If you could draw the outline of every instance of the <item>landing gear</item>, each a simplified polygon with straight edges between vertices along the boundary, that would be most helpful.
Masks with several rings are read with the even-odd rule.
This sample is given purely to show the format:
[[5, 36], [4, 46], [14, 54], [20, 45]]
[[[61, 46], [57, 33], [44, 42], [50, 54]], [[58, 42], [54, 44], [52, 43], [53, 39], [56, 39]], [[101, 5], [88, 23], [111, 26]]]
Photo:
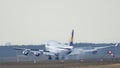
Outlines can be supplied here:
[[55, 60], [59, 60], [59, 54], [56, 54]]
[[57, 60], [59, 60], [59, 57], [57, 56], [54, 58]]
[[63, 60], [66, 58], [63, 56], [62, 59]]
[[52, 56], [48, 56], [48, 60], [52, 60]]
[[[59, 56], [57, 56], [56, 55], [55, 60], [60, 60]], [[62, 58], [61, 56], [61, 60], [64, 60], [65, 59], [64, 55]]]
[[[55, 59], [54, 60], [64, 60], [65, 58], [65, 56], [59, 56], [58, 54], [54, 56]], [[53, 59], [51, 55], [48, 55], [48, 60], [53, 60]]]

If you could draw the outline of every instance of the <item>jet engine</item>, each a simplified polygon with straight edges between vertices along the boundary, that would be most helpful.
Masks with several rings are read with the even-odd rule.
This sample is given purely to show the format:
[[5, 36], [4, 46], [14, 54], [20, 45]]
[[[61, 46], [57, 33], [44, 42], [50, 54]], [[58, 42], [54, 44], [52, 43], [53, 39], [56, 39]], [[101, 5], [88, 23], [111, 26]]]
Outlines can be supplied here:
[[92, 54], [96, 54], [97, 52], [98, 51], [93, 51]]
[[24, 50], [22, 53], [25, 55], [28, 55], [29, 50], [28, 52], [28, 50]]
[[39, 56], [43, 54], [43, 52], [35, 51], [32, 53], [36, 56]]

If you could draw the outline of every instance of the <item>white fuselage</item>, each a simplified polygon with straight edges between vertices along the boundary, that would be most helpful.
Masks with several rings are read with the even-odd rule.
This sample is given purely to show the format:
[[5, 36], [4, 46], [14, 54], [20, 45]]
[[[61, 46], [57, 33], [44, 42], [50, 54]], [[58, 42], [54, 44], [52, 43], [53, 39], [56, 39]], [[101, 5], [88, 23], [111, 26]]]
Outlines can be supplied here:
[[70, 53], [71, 53], [71, 52], [73, 48], [72, 46], [67, 45], [59, 43], [55, 41], [48, 41], [45, 46], [46, 50], [50, 52], [50, 53], [62, 55], [66, 55]]

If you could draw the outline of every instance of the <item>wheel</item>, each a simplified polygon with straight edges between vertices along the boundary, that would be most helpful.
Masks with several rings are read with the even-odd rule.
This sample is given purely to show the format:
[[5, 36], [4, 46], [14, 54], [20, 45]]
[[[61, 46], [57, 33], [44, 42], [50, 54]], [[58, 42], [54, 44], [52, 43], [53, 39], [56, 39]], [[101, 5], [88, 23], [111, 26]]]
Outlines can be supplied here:
[[57, 60], [59, 60], [59, 57], [57, 56], [54, 58]]
[[52, 56], [48, 56], [48, 60], [52, 60]]
[[63, 60], [66, 58], [63, 56], [62, 59]]

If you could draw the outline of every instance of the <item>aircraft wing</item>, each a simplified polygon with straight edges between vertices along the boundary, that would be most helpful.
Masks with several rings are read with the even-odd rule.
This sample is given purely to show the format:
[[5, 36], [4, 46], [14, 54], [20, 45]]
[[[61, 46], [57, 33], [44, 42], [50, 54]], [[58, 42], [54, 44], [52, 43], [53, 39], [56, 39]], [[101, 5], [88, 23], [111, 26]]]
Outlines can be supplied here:
[[114, 44], [116, 45], [105, 46], [101, 47], [96, 47], [92, 50], [104, 49], [104, 48], [113, 47], [117, 47], [118, 45], [118, 43]]
[[23, 48], [15, 47], [12, 49], [19, 50], [24, 50], [22, 51], [27, 50], [32, 52], [33, 51], [44, 51], [41, 49], [42, 50], [38, 49], [33, 49]]
[[48, 55], [54, 56], [56, 54], [46, 51], [47, 50], [37, 49], [32, 49], [22, 48], [14, 47], [15, 50], [19, 50], [23, 51], [23, 55], [26, 50], [27, 53], [31, 53], [35, 55], [36, 56], [42, 55], [41, 54], [49, 56]]
[[100, 49], [109, 48], [110, 47], [114, 47], [118, 46], [118, 42], [117, 44], [109, 46], [98, 47], [94, 47], [89, 49], [90, 48], [84, 49], [86, 48], [74, 48], [70, 55], [71, 55], [84, 54], [84, 53], [89, 52], [94, 52]]
[[15, 47], [12, 49], [19, 50], [29, 50], [30, 51], [32, 49], [22, 48]]
[[12, 49], [24, 51], [22, 53], [25, 55], [29, 54], [27, 53], [32, 53], [37, 56], [43, 53], [43, 50], [36, 49], [32, 49], [24, 48], [15, 47]]

